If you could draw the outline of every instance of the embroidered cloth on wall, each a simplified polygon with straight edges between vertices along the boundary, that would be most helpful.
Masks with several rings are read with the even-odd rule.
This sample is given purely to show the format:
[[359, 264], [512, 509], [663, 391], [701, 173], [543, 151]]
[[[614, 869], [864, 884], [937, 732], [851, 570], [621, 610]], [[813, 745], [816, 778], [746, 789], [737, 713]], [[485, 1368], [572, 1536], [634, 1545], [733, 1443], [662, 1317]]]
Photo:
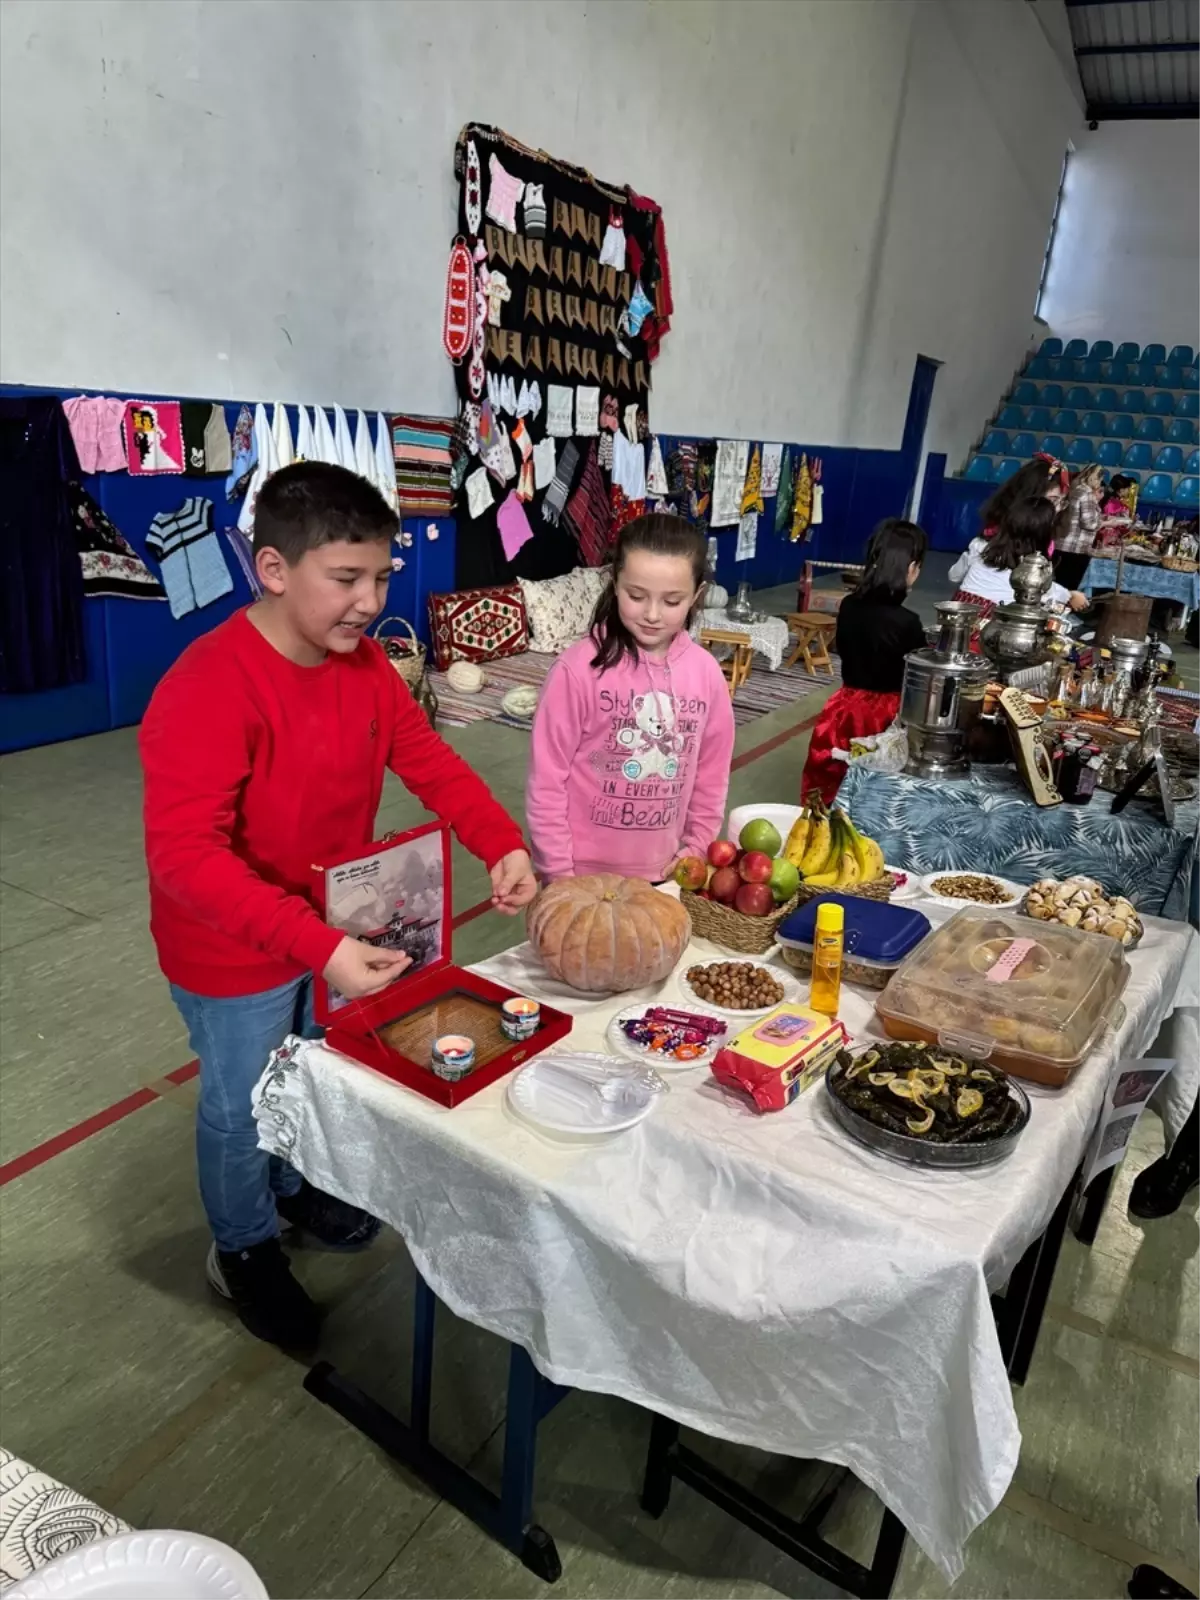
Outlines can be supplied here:
[[[606, 497], [611, 483], [612, 432], [627, 411], [637, 415], [638, 449], [650, 451], [648, 410], [652, 363], [667, 330], [672, 309], [662, 212], [654, 202], [523, 145], [498, 129], [475, 123], [463, 127], [455, 148], [455, 174], [459, 184], [458, 226], [450, 257], [460, 272], [466, 254], [475, 266], [474, 293], [469, 309], [460, 286], [455, 295], [455, 338], [446, 348], [454, 363], [461, 414], [483, 416], [479, 426], [460, 429], [473, 459], [456, 483], [458, 585], [492, 584], [517, 575], [531, 579], [556, 576], [608, 552], [612, 527], [594, 530], [586, 549], [572, 536], [570, 519], [543, 516], [542, 502], [561, 474], [568, 441], [597, 437]], [[509, 439], [518, 452], [516, 496], [523, 504], [533, 537], [502, 541], [496, 514], [510, 491]], [[586, 451], [582, 444], [568, 460], [575, 466], [564, 496], [575, 490]], [[491, 497], [482, 494], [478, 467], [491, 473]]]

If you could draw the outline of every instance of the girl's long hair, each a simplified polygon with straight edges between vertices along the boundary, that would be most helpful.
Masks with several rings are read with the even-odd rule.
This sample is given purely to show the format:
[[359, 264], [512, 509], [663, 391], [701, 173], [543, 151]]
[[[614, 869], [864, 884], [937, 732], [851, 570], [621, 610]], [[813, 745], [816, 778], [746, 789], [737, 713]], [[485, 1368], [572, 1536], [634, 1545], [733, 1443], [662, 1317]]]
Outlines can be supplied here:
[[983, 506], [980, 513], [984, 528], [1000, 524], [1014, 504], [1023, 499], [1045, 497], [1054, 475], [1050, 460], [1035, 458], [1027, 462], [995, 491]]
[[983, 563], [997, 570], [1012, 570], [1024, 556], [1034, 553], [1048, 554], [1058, 516], [1058, 508], [1043, 497], [1020, 500], [1011, 506], [982, 557]]
[[899, 518], [887, 518], [878, 524], [869, 539], [865, 554], [865, 569], [852, 594], [853, 599], [873, 604], [902, 603], [908, 594], [907, 577], [910, 565], [923, 565], [928, 542], [926, 533], [918, 524]]
[[[610, 582], [597, 604], [590, 628], [590, 635], [597, 648], [590, 665], [602, 672], [619, 664], [626, 657], [636, 661], [638, 654], [636, 642], [621, 620], [615, 585], [630, 552], [641, 551], [654, 555], [683, 557], [689, 561], [694, 587], [699, 591], [707, 579], [707, 546], [705, 537], [680, 515], [659, 512], [645, 515], [630, 522], [619, 533], [613, 555]], [[700, 593], [689, 611], [686, 625], [690, 626], [700, 599]]]

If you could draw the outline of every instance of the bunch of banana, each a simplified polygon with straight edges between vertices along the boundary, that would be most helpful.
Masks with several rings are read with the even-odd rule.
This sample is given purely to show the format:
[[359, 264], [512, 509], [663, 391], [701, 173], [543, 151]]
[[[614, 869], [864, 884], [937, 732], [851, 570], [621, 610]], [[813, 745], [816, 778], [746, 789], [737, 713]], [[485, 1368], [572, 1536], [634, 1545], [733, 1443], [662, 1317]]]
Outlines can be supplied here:
[[805, 884], [814, 887], [851, 888], [856, 884], [873, 882], [885, 874], [882, 850], [876, 841], [859, 833], [845, 812], [836, 806], [830, 812], [818, 796], [809, 798], [806, 810], [792, 827], [784, 846], [783, 856], [797, 868]]

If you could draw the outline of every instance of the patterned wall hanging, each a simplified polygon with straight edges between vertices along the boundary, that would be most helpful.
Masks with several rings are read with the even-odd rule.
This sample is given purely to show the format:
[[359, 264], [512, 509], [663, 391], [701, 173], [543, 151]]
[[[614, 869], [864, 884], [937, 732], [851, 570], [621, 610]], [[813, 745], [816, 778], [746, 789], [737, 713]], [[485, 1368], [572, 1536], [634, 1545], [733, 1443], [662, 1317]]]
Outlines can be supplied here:
[[[603, 559], [611, 544], [613, 525], [596, 526], [600, 500], [610, 503], [615, 419], [631, 412], [636, 419], [637, 447], [651, 457], [648, 411], [652, 364], [669, 327], [672, 305], [663, 218], [655, 202], [525, 146], [496, 128], [471, 123], [461, 131], [454, 156], [460, 208], [448, 272], [443, 338], [454, 367], [461, 412], [477, 412], [459, 432], [470, 458], [457, 480], [457, 582], [482, 585], [514, 576], [547, 577]], [[497, 526], [497, 510], [508, 502], [513, 491], [533, 534], [518, 541]], [[560, 517], [588, 462], [590, 517]]]

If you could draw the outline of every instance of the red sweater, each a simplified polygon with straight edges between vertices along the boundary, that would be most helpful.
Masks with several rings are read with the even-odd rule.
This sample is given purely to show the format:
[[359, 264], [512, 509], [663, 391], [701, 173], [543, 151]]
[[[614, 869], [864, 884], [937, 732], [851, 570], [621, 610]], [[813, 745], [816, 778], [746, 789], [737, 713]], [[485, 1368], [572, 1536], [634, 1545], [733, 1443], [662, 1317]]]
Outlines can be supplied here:
[[170, 981], [201, 996], [230, 997], [265, 991], [324, 968], [342, 936], [325, 924], [314, 905], [312, 867], [348, 856], [372, 841], [386, 765], [426, 807], [451, 824], [464, 846], [489, 866], [524, 845], [519, 829], [476, 774], [435, 734], [377, 643], [365, 638], [351, 655], [331, 655], [318, 667], [304, 668], [283, 657], [241, 612], [189, 647], [157, 686], [140, 730], [152, 929], [162, 969]]

